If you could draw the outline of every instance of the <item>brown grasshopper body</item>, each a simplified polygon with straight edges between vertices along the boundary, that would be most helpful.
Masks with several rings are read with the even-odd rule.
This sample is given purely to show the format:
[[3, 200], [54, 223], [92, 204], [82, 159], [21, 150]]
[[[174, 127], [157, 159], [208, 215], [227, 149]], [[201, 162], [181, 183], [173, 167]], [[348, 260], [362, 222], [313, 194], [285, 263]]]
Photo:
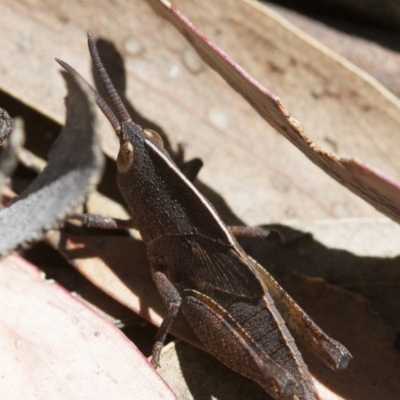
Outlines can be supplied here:
[[[346, 367], [351, 357], [344, 347], [324, 334], [279, 286], [267, 272], [246, 254], [237, 242], [230, 229], [226, 227], [210, 203], [203, 197], [174, 163], [164, 149], [159, 135], [153, 131], [143, 129], [132, 122], [101, 63], [95, 46], [89, 35], [89, 47], [95, 67], [117, 113], [117, 118], [94, 89], [97, 103], [113, 125], [120, 140], [120, 149], [117, 161], [117, 183], [132, 213], [132, 220], [122, 221], [91, 215], [79, 216], [86, 225], [110, 228], [129, 227], [138, 229], [146, 245], [155, 283], [167, 307], [168, 312], [157, 334], [152, 361], [156, 367], [159, 363], [160, 354], [167, 332], [180, 308], [203, 344], [212, 354], [233, 370], [256, 381], [276, 399], [310, 400], [318, 397], [309, 372], [280, 313], [288, 319], [288, 324], [303, 338], [306, 345], [332, 367], [337, 369]], [[68, 71], [74, 71], [66, 64], [59, 61]]]

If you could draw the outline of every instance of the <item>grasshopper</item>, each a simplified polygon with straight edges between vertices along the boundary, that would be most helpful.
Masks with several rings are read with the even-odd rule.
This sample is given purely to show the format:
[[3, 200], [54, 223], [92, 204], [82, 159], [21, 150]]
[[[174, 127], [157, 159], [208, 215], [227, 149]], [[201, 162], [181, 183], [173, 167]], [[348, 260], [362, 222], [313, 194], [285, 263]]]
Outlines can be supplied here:
[[[181, 309], [195, 332], [208, 351], [230, 368], [257, 382], [275, 399], [309, 400], [319, 398], [311, 377], [282, 316], [286, 319], [288, 326], [299, 335], [307, 347], [334, 369], [346, 368], [352, 356], [345, 347], [325, 334], [264, 269], [243, 251], [235, 238], [240, 236], [264, 237], [268, 232], [259, 228], [237, 227], [227, 227], [209, 202], [192, 184], [195, 174], [183, 174], [163, 147], [162, 138], [154, 131], [142, 128], [132, 121], [101, 61], [93, 39], [88, 35], [89, 48], [95, 69], [104, 88], [111, 101], [115, 114], [96, 90], [92, 88], [98, 105], [113, 126], [120, 142], [120, 147], [117, 159], [117, 184], [132, 214], [132, 219], [124, 221], [92, 214], [76, 214], [71, 217], [80, 219], [86, 226], [105, 228], [134, 228], [139, 230], [145, 244], [154, 282], [167, 308], [167, 314], [158, 331], [152, 354], [152, 365], [159, 366], [160, 354], [170, 326]], [[65, 62], [57, 60], [66, 70], [76, 72]]]

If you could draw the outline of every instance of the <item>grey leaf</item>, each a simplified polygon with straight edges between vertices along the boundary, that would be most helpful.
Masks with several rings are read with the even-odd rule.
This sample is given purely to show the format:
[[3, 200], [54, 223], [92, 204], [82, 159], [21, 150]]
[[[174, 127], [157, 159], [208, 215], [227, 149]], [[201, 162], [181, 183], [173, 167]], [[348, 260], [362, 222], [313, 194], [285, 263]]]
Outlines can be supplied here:
[[18, 247], [25, 246], [34, 241], [40, 240], [45, 231], [57, 227], [60, 222], [83, 201], [89, 192], [93, 189], [100, 179], [104, 160], [100, 149], [97, 128], [96, 106], [90, 90], [85, 82], [78, 75], [64, 75], [68, 88], [68, 96], [66, 100], [67, 112], [66, 124], [60, 135], [52, 147], [49, 154], [49, 163], [44, 170], [20, 196], [15, 202], [0, 212], [0, 255], [4, 255]]

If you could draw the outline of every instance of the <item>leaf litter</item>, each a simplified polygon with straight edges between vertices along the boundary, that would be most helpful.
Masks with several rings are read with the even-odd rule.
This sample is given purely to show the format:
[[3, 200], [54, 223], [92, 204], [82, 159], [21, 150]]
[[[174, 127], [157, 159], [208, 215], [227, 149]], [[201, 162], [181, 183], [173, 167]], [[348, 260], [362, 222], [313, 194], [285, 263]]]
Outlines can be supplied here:
[[[89, 254], [93, 253], [95, 259], [96, 258], [101, 259], [101, 261], [107, 260], [107, 264], [106, 265], [109, 270], [110, 270], [110, 269], [109, 265], [113, 265], [113, 258], [115, 257], [115, 253], [120, 249], [124, 249], [124, 247], [128, 247], [128, 244], [132, 242], [132, 239], [127, 238], [123, 240], [122, 240], [120, 245], [113, 243], [112, 238], [102, 237], [103, 243], [107, 242], [108, 244], [109, 240], [111, 244], [110, 247], [113, 248], [113, 254], [106, 254], [108, 249], [105, 249], [105, 254], [99, 253], [101, 255], [97, 258], [94, 250], [99, 251], [99, 242], [98, 242], [97, 247], [92, 245], [94, 244], [93, 243], [88, 245], [86, 241], [86, 239], [78, 238], [69, 238], [65, 241], [60, 243], [68, 244], [66, 250], [69, 251], [69, 256], [75, 265], [76, 267], [78, 264], [78, 268], [82, 268], [83, 269], [84, 268], [79, 265], [85, 261], [87, 265], [91, 260], [89, 259], [92, 257], [86, 257], [85, 255], [85, 251], [89, 251]], [[130, 287], [128, 288], [131, 289], [131, 283], [128, 283], [135, 279], [134, 276], [136, 272], [134, 271], [130, 272], [127, 268], [133, 268], [133, 264], [139, 263], [140, 265], [140, 251], [134, 253], [128, 253], [127, 250], [124, 250], [119, 252], [121, 258], [123, 259], [123, 255], [126, 254], [130, 254], [129, 265], [125, 266], [126, 270], [124, 273], [119, 273], [119, 271], [117, 267], [113, 266], [111, 267], [111, 273], [115, 275], [117, 275], [117, 279], [121, 282], [119, 284], [125, 285]], [[154, 307], [156, 311], [153, 313], [153, 309], [152, 300], [149, 300], [151, 305], [152, 306], [147, 306], [145, 302], [146, 301], [142, 301], [138, 300], [144, 298], [142, 297], [143, 293], [139, 295], [135, 301], [137, 302], [136, 306], [132, 305], [133, 300], [132, 299], [127, 301], [126, 299], [122, 300], [126, 304], [130, 302], [131, 302], [131, 307], [136, 307], [139, 311], [146, 313], [147, 313], [147, 317], [154, 322], [156, 322], [160, 320], [159, 313], [162, 313], [163, 309], [162, 305], [154, 305]], [[99, 260], [94, 260], [91, 267], [91, 271], [88, 275], [88, 276], [92, 276], [94, 280], [100, 280], [102, 279], [98, 277], [104, 272], [102, 272], [103, 270], [99, 268], [99, 269], [96, 268], [98, 264], [95, 263]], [[388, 356], [388, 360], [389, 360], [388, 366], [389, 370], [388, 370], [384, 372], [390, 375], [390, 371], [392, 371], [396, 368], [396, 357]], [[224, 126], [224, 119], [222, 115], [217, 113], [215, 114], [214, 112], [212, 119], [215, 123], [220, 125], [218, 126]], [[115, 277], [110, 278], [106, 275], [110, 272], [108, 271], [103, 279], [105, 283], [100, 283], [99, 286], [103, 286], [104, 287], [109, 286], [112, 281]], [[347, 391], [350, 389], [345, 390], [341, 389], [337, 389], [338, 388], [340, 388], [340, 384], [334, 382], [333, 386], [335, 390], [335, 384], [336, 386], [336, 390], [342, 391], [344, 396], [345, 395], [349, 397], [346, 398], [352, 398], [352, 394]], [[392, 333], [387, 335], [382, 335], [382, 342], [388, 344], [393, 337]], [[147, 97], [150, 97], [152, 101], [153, 100], [153, 104], [158, 104], [157, 101], [153, 97], [151, 93], [146, 93]], [[74, 247], [79, 245], [79, 240], [80, 240], [84, 241], [79, 250], [77, 254]], [[150, 299], [153, 295], [155, 299], [158, 298], [158, 294], [154, 291], [154, 293], [148, 292], [148, 296]], [[264, 215], [259, 217], [259, 222], [265, 222], [267, 217], [265, 214], [265, 209], [264, 211]], [[393, 389], [393, 386], [389, 385], [387, 396], [390, 400], [391, 393], [396, 393], [394, 392], [390, 392], [391, 389]], [[198, 77], [201, 82], [201, 77], [203, 73], [204, 67], [200, 68]], [[332, 91], [331, 89], [331, 94], [337, 95], [340, 95], [334, 87]], [[375, 321], [372, 317], [372, 322], [380, 324], [382, 322], [381, 320], [377, 321]], [[363, 169], [364, 167], [360, 164], [362, 166], [361, 170], [363, 171], [367, 171], [368, 174], [367, 179], [368, 177], [369, 171], [367, 167], [367, 169]], [[149, 280], [148, 285], [149, 290], [152, 286], [151, 287], [152, 282], [150, 281]], [[346, 371], [345, 370], [341, 376], [345, 378], [346, 378]], [[168, 29], [161, 25], [162, 29], [163, 29], [169, 32]], [[140, 52], [134, 51], [135, 54], [143, 54]], [[355, 268], [357, 268], [352, 263], [350, 267]], [[130, 296], [132, 294], [128, 292], [130, 291], [124, 291], [125, 294], [129, 293]], [[75, 48], [71, 50], [72, 53], [75, 52], [76, 48]], [[132, 46], [132, 42], [131, 45], [130, 49], [134, 48], [138, 47]], [[362, 397], [367, 399], [369, 394], [367, 392], [366, 397]], [[241, 216], [247, 214], [242, 211]], [[321, 325], [323, 325], [321, 321], [319, 319], [317, 323], [321, 323]], [[347, 381], [344, 385], [350, 386]], [[179, 124], [182, 122], [178, 122], [178, 133], [179, 131]], [[354, 390], [359, 390], [356, 385]], [[147, 276], [149, 276], [150, 275], [147, 269]], [[127, 276], [129, 280], [125, 281], [125, 279]], [[94, 205], [94, 209], [95, 208], [100, 206]], [[144, 263], [144, 268], [148, 267]], [[166, 122], [167, 127], [168, 126], [169, 122]], [[347, 345], [346, 341], [344, 340], [343, 340], [346, 345]], [[182, 107], [182, 103], [178, 106]], [[169, 127], [168, 134], [171, 129]], [[282, 221], [282, 217], [278, 220]], [[144, 279], [142, 275], [142, 277], [142, 283]], [[239, 197], [238, 202], [240, 201], [240, 195]], [[229, 202], [234, 204], [234, 201]], [[180, 44], [178, 44], [178, 46], [183, 46]], [[139, 257], [139, 261], [138, 262], [137, 257]], [[272, 263], [272, 267], [274, 267], [273, 262]], [[188, 59], [189, 58], [186, 58], [186, 63]], [[59, 11], [62, 13], [63, 11], [64, 10]], [[283, 185], [279, 185], [280, 188]], [[329, 245], [333, 247], [333, 244]], [[98, 241], [101, 239], [97, 238]], [[191, 56], [186, 56], [190, 58]], [[233, 201], [235, 199], [232, 197]], [[292, 264], [293, 266], [293, 260], [292, 262], [291, 266]], [[143, 291], [141, 292], [145, 291], [147, 290], [141, 290]], [[396, 353], [391, 353], [392, 355]], [[150, 100], [149, 103], [152, 103]], [[240, 109], [240, 106], [237, 108]], [[215, 171], [212, 172], [215, 174]], [[123, 243], [126, 242], [126, 245]], [[57, 55], [60, 53], [56, 53]], [[216, 87], [218, 87], [219, 83]], [[241, 180], [242, 184], [243, 180]], [[384, 185], [385, 187], [385, 183], [384, 181]], [[389, 185], [390, 187], [390, 183], [389, 181]], [[219, 186], [215, 186], [213, 187], [217, 187]], [[292, 215], [294, 214], [290, 214], [288, 215]], [[116, 243], [117, 239], [115, 239]], [[143, 268], [143, 272], [144, 274], [144, 270]], [[138, 274], [140, 275], [140, 271]], [[147, 286], [143, 287], [147, 288]], [[322, 312], [324, 311], [322, 308]], [[389, 369], [391, 368], [395, 368], [393, 369]], [[362, 384], [362, 380], [361, 378], [361, 382]], [[126, 264], [128, 263], [123, 262]], [[317, 286], [320, 285], [319, 283]], [[339, 297], [342, 296], [341, 294]], [[345, 297], [347, 296], [342, 295]], [[321, 191], [324, 192], [324, 190]], [[92, 246], [93, 250], [91, 248]], [[179, 366], [176, 367], [179, 368]], [[236, 380], [236, 378], [233, 379]], [[211, 19], [211, 14], [210, 17]], [[127, 70], [130, 71], [132, 70]], [[140, 95], [140, 90], [139, 93]], [[111, 264], [108, 263], [110, 262]], [[125, 296], [120, 296], [123, 297]], [[392, 362], [393, 359], [393, 364]], [[375, 392], [370, 392], [373, 393]], [[336, 94], [335, 93], [336, 90]]]

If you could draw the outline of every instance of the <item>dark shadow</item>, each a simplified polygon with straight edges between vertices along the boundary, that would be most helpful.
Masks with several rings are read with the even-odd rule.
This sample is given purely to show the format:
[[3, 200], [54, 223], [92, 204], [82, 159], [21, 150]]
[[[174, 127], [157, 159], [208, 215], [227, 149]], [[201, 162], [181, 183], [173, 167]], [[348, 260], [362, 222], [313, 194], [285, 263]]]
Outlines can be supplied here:
[[265, 2], [267, 6], [272, 3], [279, 7], [289, 9], [329, 26], [334, 29], [378, 43], [383, 46], [396, 51], [400, 51], [400, 43], [398, 39], [399, 30], [399, 26], [382, 23], [377, 19], [373, 19], [359, 13], [343, 7], [343, 5], [332, 3], [330, 6], [319, 0], [298, 1], [296, 0], [269, 0]]
[[23, 117], [26, 136], [25, 147], [40, 157], [46, 159], [49, 150], [54, 140], [60, 132], [62, 127], [57, 123], [50, 119], [45, 117], [40, 113], [17, 99], [4, 92], [0, 91], [0, 106], [6, 110], [13, 119], [18, 116]]
[[116, 182], [116, 176], [117, 170], [115, 161], [109, 157], [105, 156], [105, 166], [103, 176], [101, 181], [97, 187], [97, 191], [122, 205], [126, 206]]
[[[360, 294], [368, 299], [371, 303], [372, 308], [382, 316], [390, 326], [397, 330], [400, 329], [400, 302], [386, 302], [385, 298], [400, 285], [400, 256], [393, 258], [367, 257], [361, 257], [344, 250], [331, 249], [315, 240], [312, 236], [283, 225], [274, 224], [263, 226], [267, 229], [278, 229], [285, 238], [285, 242], [279, 245], [266, 242], [261, 245], [253, 240], [245, 239], [238, 239], [241, 245], [247, 253], [267, 269], [272, 276], [279, 281], [283, 281], [291, 275], [294, 271], [308, 276], [321, 277], [329, 283]], [[387, 289], [379, 291], [379, 286]]]
[[213, 356], [183, 342], [178, 342], [175, 347], [177, 355], [184, 378], [192, 397], [196, 400], [209, 400], [213, 399], [224, 400], [273, 400], [257, 383], [245, 377], [238, 374], [221, 363]]
[[[55, 122], [45, 117], [35, 110], [6, 93], [0, 91], [0, 107], [3, 107], [13, 119], [18, 116], [23, 118], [24, 122], [25, 136], [26, 134], [24, 147], [43, 159], [47, 159], [48, 152], [53, 142], [60, 132], [62, 127]], [[25, 190], [37, 175], [34, 171], [20, 164], [19, 164], [13, 175], [12, 188], [18, 195]]]

